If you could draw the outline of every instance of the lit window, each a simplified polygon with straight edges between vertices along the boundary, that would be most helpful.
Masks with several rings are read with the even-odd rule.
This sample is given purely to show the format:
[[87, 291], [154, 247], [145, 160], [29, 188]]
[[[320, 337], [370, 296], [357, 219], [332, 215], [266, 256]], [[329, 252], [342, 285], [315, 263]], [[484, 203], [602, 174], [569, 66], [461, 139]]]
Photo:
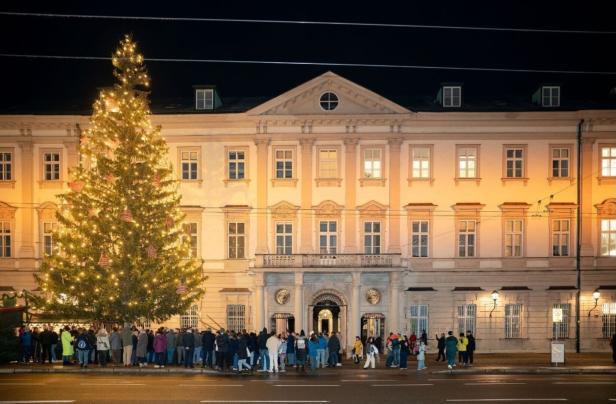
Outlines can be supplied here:
[[327, 93], [322, 94], [320, 98], [320, 105], [322, 109], [326, 111], [331, 111], [338, 107], [339, 101], [338, 97], [335, 93], [329, 92], [325, 92]]
[[570, 152], [569, 148], [554, 147], [552, 150], [552, 177], [557, 178], [565, 178], [569, 177], [570, 157]]
[[380, 254], [381, 250], [381, 226], [380, 222], [364, 222], [364, 253], [368, 255]]
[[443, 107], [461, 107], [461, 86], [443, 86]]
[[54, 245], [53, 234], [57, 229], [57, 222], [43, 222], [43, 237], [44, 255], [51, 255], [54, 250]]
[[505, 148], [506, 160], [506, 174], [505, 172], [507, 178], [524, 178], [524, 148]]
[[338, 176], [337, 169], [337, 162], [338, 164], [337, 155], [337, 149], [320, 149], [319, 152], [319, 178], [335, 178]]
[[552, 222], [552, 256], [569, 256], [569, 247], [570, 225], [570, 219], [554, 219]]
[[190, 223], [186, 223], [183, 225], [185, 233], [190, 239], [190, 253], [192, 258], [198, 257], [198, 240], [197, 223], [192, 222]]
[[470, 331], [474, 336], [476, 328], [476, 304], [465, 304], [457, 307], [458, 319], [458, 331], [465, 334]]
[[181, 160], [182, 180], [198, 180], [198, 151], [181, 151]]
[[518, 219], [505, 220], [505, 226], [504, 255], [507, 257], [521, 257], [523, 253], [522, 249], [523, 231], [523, 220]]
[[60, 179], [60, 154], [56, 152], [51, 153], [44, 153], [44, 181], [54, 181]]
[[3, 220], [0, 224], [0, 257], [6, 258], [11, 257], [11, 234], [10, 223]]
[[232, 150], [228, 152], [228, 178], [232, 180], [245, 179], [245, 151], [234, 151]]
[[198, 318], [199, 320], [198, 311], [198, 305], [191, 305], [185, 314], [180, 315], [180, 327], [184, 329], [187, 328], [194, 328], [198, 326]]
[[319, 246], [321, 254], [337, 254], [337, 221], [320, 221], [319, 226]]
[[609, 147], [601, 147], [601, 177], [616, 177], [616, 146]]
[[240, 332], [245, 329], [245, 305], [239, 304], [231, 304], [227, 306], [227, 330], [230, 331]]
[[569, 316], [571, 308], [571, 304], [567, 303], [554, 303], [552, 309], [553, 310], [560, 310], [562, 313], [562, 321], [558, 322], [552, 322], [553, 338], [559, 339], [564, 338], [569, 338]]
[[601, 219], [600, 250], [600, 256], [616, 256], [616, 219]]
[[276, 254], [281, 255], [292, 255], [292, 223], [276, 223]]
[[275, 174], [277, 179], [289, 179], [293, 178], [293, 150], [289, 149], [279, 149], [275, 151]]
[[0, 152], [0, 181], [8, 181], [12, 180], [12, 152]]
[[476, 233], [476, 220], [459, 220], [458, 225], [458, 257], [475, 257]]
[[522, 304], [505, 304], [505, 338], [520, 338], [522, 335], [522, 312], [523, 308]]
[[411, 152], [412, 166], [412, 178], [423, 178], [425, 179], [430, 178], [430, 157], [431, 151], [429, 147], [413, 147]]
[[382, 174], [381, 153], [381, 149], [373, 149], [364, 149], [364, 178], [381, 178]]
[[242, 222], [229, 222], [228, 225], [228, 255], [230, 259], [240, 259], [245, 258], [245, 224]]
[[616, 303], [612, 302], [602, 304], [602, 338], [611, 338], [616, 332]]
[[458, 178], [477, 178], [477, 148], [473, 147], [462, 147], [458, 149]]
[[196, 110], [212, 110], [214, 107], [214, 89], [197, 89], [195, 93], [196, 99]]
[[429, 222], [426, 220], [419, 220], [417, 221], [412, 221], [411, 227], [412, 231], [411, 237], [412, 241], [412, 257], [428, 257], [429, 229]]
[[417, 336], [421, 336], [424, 331], [429, 335], [428, 324], [428, 305], [420, 304], [412, 304], [409, 308], [409, 314], [410, 326], [409, 331], [412, 335], [413, 331]]
[[560, 106], [560, 86], [543, 86], [542, 89], [542, 107], [556, 107]]

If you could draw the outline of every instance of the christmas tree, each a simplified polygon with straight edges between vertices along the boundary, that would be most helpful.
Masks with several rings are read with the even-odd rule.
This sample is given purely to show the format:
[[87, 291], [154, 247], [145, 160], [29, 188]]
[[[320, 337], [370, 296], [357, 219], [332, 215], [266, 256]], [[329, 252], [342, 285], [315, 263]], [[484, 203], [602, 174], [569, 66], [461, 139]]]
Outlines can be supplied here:
[[108, 322], [144, 320], [162, 321], [175, 314], [183, 313], [203, 292], [202, 261], [191, 257], [190, 238], [183, 230], [177, 182], [172, 177], [172, 169], [167, 159], [168, 149], [158, 127], [151, 125], [148, 96], [149, 78], [144, 65], [144, 60], [130, 36], [125, 36], [112, 58], [117, 83], [111, 88], [101, 90], [98, 98], [94, 103], [89, 127], [80, 138], [81, 163], [71, 171], [72, 180], [67, 193], [60, 195], [61, 208], [57, 214], [59, 225], [54, 235], [55, 251], [44, 259], [37, 280], [42, 291], [35, 306], [48, 314], [64, 318]]

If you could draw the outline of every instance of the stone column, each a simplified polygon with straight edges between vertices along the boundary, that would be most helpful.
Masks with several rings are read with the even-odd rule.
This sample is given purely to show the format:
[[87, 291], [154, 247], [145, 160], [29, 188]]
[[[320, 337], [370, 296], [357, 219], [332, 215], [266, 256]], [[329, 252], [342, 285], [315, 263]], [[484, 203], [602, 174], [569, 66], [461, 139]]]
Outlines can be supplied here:
[[400, 253], [400, 219], [401, 215], [400, 208], [400, 154], [402, 138], [392, 138], [388, 140], [389, 146], [389, 174], [390, 178], [389, 187], [389, 236], [388, 253]]
[[592, 185], [595, 176], [592, 175], [593, 167], [593, 147], [596, 139], [592, 138], [582, 138], [581, 143], [581, 191], [580, 206], [577, 207], [582, 211], [581, 225], [581, 249], [580, 256], [594, 256], [594, 249], [592, 241], [592, 228], [593, 214], [592, 193]]
[[[21, 181], [21, 188], [22, 192], [21, 199], [23, 203], [29, 204], [35, 201], [33, 199], [34, 176], [35, 168], [33, 162], [33, 143], [30, 141], [20, 141], [18, 144], [21, 150], [21, 178], [17, 179]], [[20, 258], [34, 258], [34, 209], [30, 208], [21, 209], [21, 229], [20, 246], [18, 254]]]
[[[78, 143], [75, 139], [75, 141], [69, 141], [63, 142], [67, 152], [67, 174], [70, 173], [70, 170], [78, 166], [79, 160], [78, 147]], [[66, 178], [72, 178], [70, 175]]]
[[255, 326], [257, 331], [262, 330], [265, 325], [265, 303], [266, 295], [265, 297], [264, 278], [264, 274], [260, 273], [255, 276], [255, 305], [256, 309], [255, 316]]
[[352, 272], [352, 283], [351, 306], [350, 317], [349, 325], [350, 323], [349, 331], [347, 334], [347, 352], [350, 353], [356, 336], [361, 336], [361, 330], [360, 307], [361, 303], [360, 299], [361, 283], [361, 272]]
[[388, 316], [386, 320], [386, 326], [387, 328], [386, 333], [389, 331], [395, 332], [397, 331], [401, 331], [399, 328], [399, 300], [400, 278], [400, 272], [390, 272], [389, 295], [389, 300], [390, 300]]
[[305, 254], [313, 253], [312, 236], [312, 215], [311, 211], [312, 203], [312, 193], [313, 185], [312, 170], [314, 138], [300, 138], [302, 166], [301, 175], [301, 236], [300, 253]]
[[356, 202], [357, 174], [356, 170], [357, 150], [358, 138], [344, 138], [345, 152], [345, 210], [344, 214], [345, 220], [345, 236], [344, 253], [354, 253], [358, 252], [356, 232], [356, 212], [355, 214]]
[[303, 272], [295, 272], [294, 293], [293, 292], [294, 299], [294, 308], [295, 328], [295, 332], [299, 332], [300, 330], [305, 329], [303, 318], [303, 308], [304, 304], [303, 299]]
[[267, 184], [268, 151], [270, 140], [269, 138], [258, 138], [254, 140], [257, 147], [257, 221], [257, 229], [256, 254], [268, 254], [267, 231], [267, 196], [268, 182]]

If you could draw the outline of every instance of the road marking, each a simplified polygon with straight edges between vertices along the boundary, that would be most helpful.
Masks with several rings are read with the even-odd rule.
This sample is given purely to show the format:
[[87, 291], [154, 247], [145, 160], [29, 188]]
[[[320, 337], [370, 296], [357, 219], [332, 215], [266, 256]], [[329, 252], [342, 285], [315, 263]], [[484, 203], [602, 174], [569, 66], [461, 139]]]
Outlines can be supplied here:
[[393, 379], [343, 379], [339, 381], [342, 382], [393, 382], [397, 380]]
[[426, 384], [419, 383], [415, 384], [373, 384], [372, 387], [404, 387], [423, 386], [434, 386], [434, 384]]
[[568, 401], [568, 398], [491, 398], [489, 399], [447, 399], [446, 402], [506, 402], [527, 401]]
[[183, 387], [242, 387], [245, 385], [241, 384], [178, 384], [178, 386]]
[[72, 403], [76, 401], [74, 400], [28, 400], [24, 401], [0, 401], [0, 404], [20, 404], [25, 403], [23, 404], [30, 403]]
[[84, 386], [144, 386], [147, 384], [141, 383], [82, 383], [79, 385]]
[[201, 403], [312, 403], [317, 404], [330, 403], [330, 401], [324, 400], [202, 400]]
[[41, 386], [46, 384], [44, 383], [40, 383], [22, 382], [24, 383], [18, 382], [8, 382], [6, 383], [0, 383], [0, 386], [9, 386], [13, 385], [18, 386]]
[[521, 382], [475, 382], [471, 383], [466, 383], [464, 384], [470, 386], [483, 385], [524, 385], [527, 383]]
[[279, 387], [340, 387], [340, 385], [338, 384], [275, 384], [272, 386]]
[[552, 384], [561, 385], [611, 385], [616, 384], [616, 382], [555, 382]]

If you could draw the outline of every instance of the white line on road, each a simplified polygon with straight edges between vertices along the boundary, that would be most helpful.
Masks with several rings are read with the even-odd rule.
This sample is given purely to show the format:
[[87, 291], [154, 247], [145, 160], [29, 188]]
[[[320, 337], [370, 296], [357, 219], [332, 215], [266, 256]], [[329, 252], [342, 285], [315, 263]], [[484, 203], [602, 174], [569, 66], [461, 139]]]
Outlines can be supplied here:
[[18, 386], [40, 386], [45, 385], [45, 383], [41, 383], [21, 382], [8, 382], [6, 383], [2, 382], [1, 384], [0, 382], [0, 386], [9, 386], [13, 385]]
[[141, 383], [82, 383], [79, 385], [84, 386], [144, 386], [147, 384]]
[[393, 382], [397, 380], [391, 379], [343, 379], [339, 381], [342, 382]]
[[242, 387], [245, 385], [241, 384], [178, 384], [179, 387]]
[[340, 385], [338, 384], [275, 384], [272, 386], [279, 387], [340, 387]]
[[373, 384], [372, 387], [405, 387], [424, 386], [434, 386], [434, 384], [421, 383], [418, 383], [414, 384]]
[[565, 398], [491, 398], [489, 399], [447, 399], [446, 402], [506, 402], [527, 401], [569, 401]]
[[331, 401], [323, 400], [202, 400], [201, 403], [308, 403], [319, 404], [328, 403]]
[[464, 384], [469, 386], [486, 385], [524, 385], [527, 383], [521, 382], [475, 382], [471, 383], [464, 383]]
[[616, 384], [616, 382], [555, 382], [552, 384], [561, 385], [612, 385]]
[[74, 400], [28, 400], [24, 401], [0, 401], [0, 404], [20, 404], [33, 403], [31, 404], [38, 403], [72, 403], [76, 401]]

